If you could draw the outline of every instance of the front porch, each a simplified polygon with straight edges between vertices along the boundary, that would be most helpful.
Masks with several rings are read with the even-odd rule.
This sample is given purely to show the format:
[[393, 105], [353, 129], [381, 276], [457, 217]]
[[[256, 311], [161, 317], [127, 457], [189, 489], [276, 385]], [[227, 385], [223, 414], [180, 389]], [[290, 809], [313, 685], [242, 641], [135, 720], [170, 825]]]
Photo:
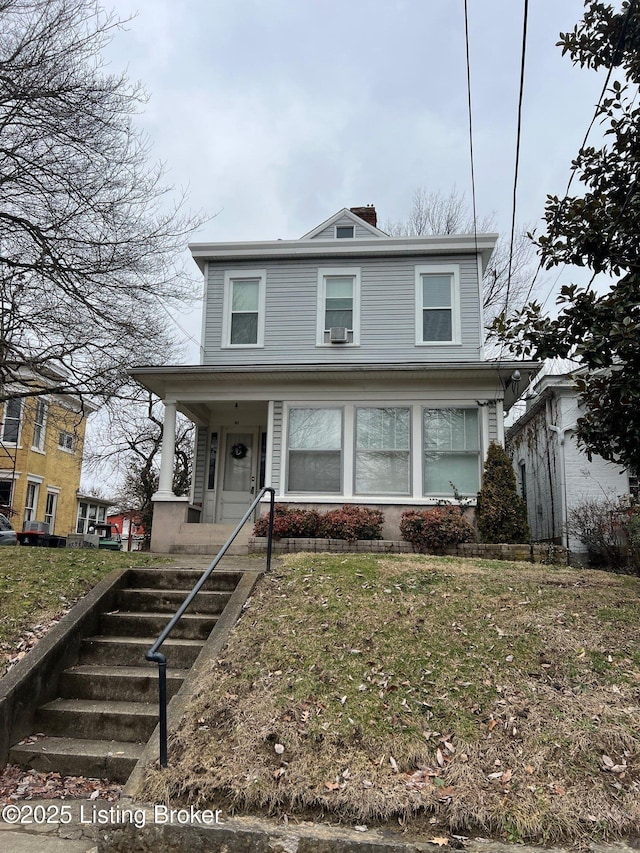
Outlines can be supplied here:
[[[197, 554], [213, 558], [221, 549], [235, 529], [236, 523], [207, 523], [196, 520], [200, 515], [199, 509], [189, 504], [186, 499], [156, 501], [154, 506], [154, 519], [152, 531], [151, 550], [157, 553], [172, 553]], [[248, 551], [248, 543], [252, 533], [253, 521], [245, 524], [238, 534], [227, 553], [231, 555], [246, 555]]]

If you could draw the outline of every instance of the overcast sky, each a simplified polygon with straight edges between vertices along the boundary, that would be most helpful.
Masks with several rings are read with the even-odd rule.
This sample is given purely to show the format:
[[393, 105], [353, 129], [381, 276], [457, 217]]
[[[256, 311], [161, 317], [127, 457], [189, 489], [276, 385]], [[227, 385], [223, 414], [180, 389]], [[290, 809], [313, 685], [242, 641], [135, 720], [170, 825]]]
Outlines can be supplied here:
[[[170, 183], [188, 189], [191, 207], [215, 216], [193, 238], [198, 241], [297, 238], [341, 208], [371, 203], [377, 207], [380, 224], [406, 217], [416, 186], [448, 193], [454, 186], [471, 201], [463, 0], [116, 0], [114, 10], [121, 17], [135, 16], [107, 51], [115, 71], [127, 66], [130, 78], [143, 82], [151, 98], [139, 122], [152, 141], [154, 157], [165, 162]], [[575, 69], [556, 45], [559, 32], [572, 29], [584, 10], [581, 0], [534, 0], [530, 6], [517, 221], [534, 225], [542, 218], [546, 193], [564, 193], [569, 169], [593, 114], [603, 79], [591, 71]], [[469, 0], [471, 69], [477, 207], [479, 216], [494, 212], [500, 231], [508, 234], [511, 218], [523, 4], [512, 0]], [[197, 338], [199, 322], [194, 314], [182, 323]]]

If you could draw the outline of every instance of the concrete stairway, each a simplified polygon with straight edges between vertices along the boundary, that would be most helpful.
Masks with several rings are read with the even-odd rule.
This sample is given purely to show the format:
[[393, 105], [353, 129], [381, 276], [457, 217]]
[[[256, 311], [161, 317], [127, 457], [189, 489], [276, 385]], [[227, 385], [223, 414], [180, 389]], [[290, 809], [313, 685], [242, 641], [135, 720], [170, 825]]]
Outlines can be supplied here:
[[[83, 639], [77, 664], [62, 672], [58, 685], [58, 697], [40, 706], [36, 711], [34, 736], [12, 747], [9, 756], [10, 763], [40, 771], [109, 779], [116, 782], [126, 781], [156, 726], [158, 717], [157, 666], [144, 660], [144, 655], [200, 577], [202, 572], [192, 569], [132, 569], [127, 576], [127, 586], [119, 590], [115, 609], [100, 614], [100, 634]], [[178, 691], [241, 577], [242, 573], [215, 571], [161, 649], [167, 660], [167, 689], [169, 698]]]

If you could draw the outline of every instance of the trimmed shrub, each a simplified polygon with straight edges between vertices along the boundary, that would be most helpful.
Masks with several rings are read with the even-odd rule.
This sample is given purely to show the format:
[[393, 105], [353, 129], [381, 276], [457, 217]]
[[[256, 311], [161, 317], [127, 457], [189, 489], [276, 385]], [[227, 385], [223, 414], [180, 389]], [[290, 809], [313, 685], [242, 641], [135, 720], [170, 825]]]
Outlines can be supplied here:
[[415, 551], [422, 553], [429, 553], [438, 554], [448, 547], [475, 540], [475, 531], [472, 525], [464, 518], [459, 508], [451, 506], [444, 506], [426, 510], [410, 510], [403, 513], [401, 518], [400, 529], [403, 539], [411, 543]]
[[[273, 534], [275, 539], [288, 538], [312, 538], [318, 536], [318, 530], [321, 516], [314, 510], [296, 509], [280, 504], [276, 504], [274, 510], [274, 517]], [[268, 536], [270, 512], [259, 518], [254, 526], [253, 532], [254, 536], [264, 537]]]
[[482, 486], [478, 494], [476, 510], [476, 522], [481, 542], [494, 544], [501, 543], [511, 544], [528, 542], [530, 538], [526, 503], [517, 493], [515, 475], [511, 461], [504, 448], [493, 440], [490, 444], [485, 462]]
[[323, 538], [342, 539], [352, 541], [360, 539], [369, 540], [382, 539], [382, 525], [385, 517], [381, 511], [355, 505], [346, 505], [340, 508], [330, 511], [320, 518], [319, 536]]

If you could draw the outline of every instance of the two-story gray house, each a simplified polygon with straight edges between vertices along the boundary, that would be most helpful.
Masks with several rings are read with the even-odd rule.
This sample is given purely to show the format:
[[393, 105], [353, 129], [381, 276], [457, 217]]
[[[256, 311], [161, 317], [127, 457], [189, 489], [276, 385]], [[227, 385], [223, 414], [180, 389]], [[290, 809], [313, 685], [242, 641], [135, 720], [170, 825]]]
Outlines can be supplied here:
[[[192, 366], [138, 367], [131, 374], [165, 402], [165, 428], [159, 489], [154, 502], [153, 549], [207, 551], [216, 544], [216, 532], [240, 519], [260, 486], [273, 485], [279, 503], [327, 509], [347, 503], [375, 506], [385, 511], [387, 538], [398, 538], [398, 522], [403, 509], [428, 506], [453, 495], [452, 483], [461, 495], [474, 496], [479, 488], [484, 457], [490, 440], [503, 441], [503, 414], [514, 401], [518, 377], [535, 373], [538, 363], [484, 360], [481, 279], [497, 238], [494, 234], [392, 237], [378, 229], [374, 207], [342, 209], [298, 240], [193, 244], [189, 248], [205, 279], [201, 364]], [[191, 499], [177, 499], [171, 491], [175, 413], [180, 410], [198, 426]]]

